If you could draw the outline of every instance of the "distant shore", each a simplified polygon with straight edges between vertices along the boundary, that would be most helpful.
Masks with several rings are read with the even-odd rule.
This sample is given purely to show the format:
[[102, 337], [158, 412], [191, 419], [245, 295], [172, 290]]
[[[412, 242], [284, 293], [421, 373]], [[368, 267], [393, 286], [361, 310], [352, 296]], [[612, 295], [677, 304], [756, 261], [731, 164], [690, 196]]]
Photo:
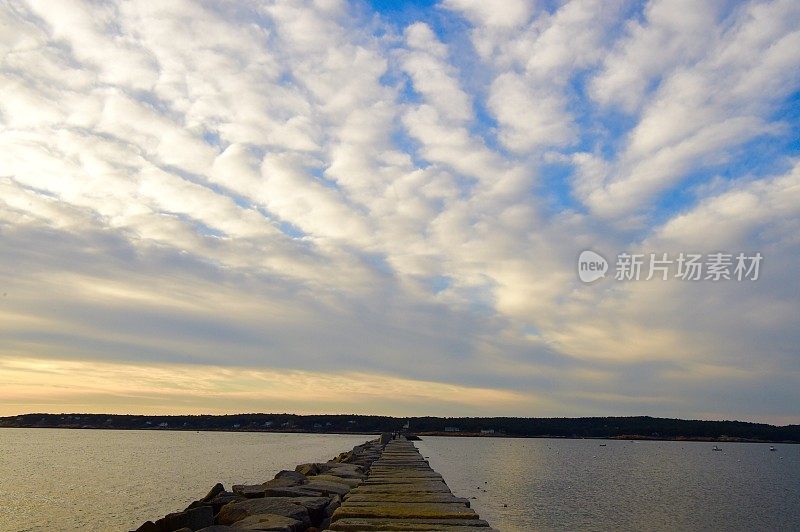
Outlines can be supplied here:
[[[771, 440], [747, 438], [724, 437], [700, 437], [680, 436], [671, 438], [635, 435], [609, 436], [574, 436], [528, 435], [488, 434], [462, 432], [425, 432], [421, 433], [408, 433], [407, 438], [412, 441], [426, 437], [438, 437], [505, 438], [592, 440], [641, 441], [665, 441], [705, 443], [759, 443], [800, 444], [800, 441], [790, 440]], [[176, 428], [118, 428], [83, 426], [18, 426], [0, 425], [0, 429], [6, 428], [15, 429], [49, 429], [72, 430], [118, 430], [164, 432], [205, 432], [238, 433], [300, 434], [341, 435], [358, 435], [371, 436], [379, 433], [374, 432], [313, 431], [299, 430], [236, 429], [198, 429]]]
[[737, 421], [719, 421], [689, 420], [647, 417], [537, 418], [455, 418], [421, 417], [399, 418], [384, 416], [341, 415], [249, 414], [223, 415], [158, 416], [102, 414], [55, 414], [35, 413], [0, 418], [0, 428], [36, 428], [193, 431], [216, 432], [246, 432], [332, 434], [376, 434], [399, 431], [418, 436], [537, 438], [590, 439], [764, 443], [800, 443], [800, 425], [778, 426]]
[[497, 434], [490, 435], [477, 433], [427, 432], [411, 435], [418, 437], [436, 436], [437, 437], [470, 437], [493, 438], [513, 438], [568, 439], [614, 440], [621, 441], [666, 441], [687, 442], [730, 443], [775, 443], [800, 444], [800, 441], [792, 440], [771, 440], [748, 438], [740, 438], [724, 436], [718, 437], [695, 437], [687, 436], [665, 437], [659, 437], [638, 435], [602, 436], [555, 436], [549, 435], [521, 436]]

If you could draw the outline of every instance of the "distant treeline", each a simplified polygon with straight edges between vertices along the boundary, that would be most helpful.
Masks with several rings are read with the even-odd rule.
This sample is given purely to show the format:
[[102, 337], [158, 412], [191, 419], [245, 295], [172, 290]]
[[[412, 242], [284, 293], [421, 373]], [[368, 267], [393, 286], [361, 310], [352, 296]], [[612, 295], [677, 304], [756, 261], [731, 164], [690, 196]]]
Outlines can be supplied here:
[[702, 421], [647, 417], [523, 418], [515, 417], [469, 418], [415, 417], [405, 418], [359, 415], [319, 415], [263, 414], [160, 416], [93, 414], [26, 414], [0, 418], [0, 427], [124, 429], [234, 431], [314, 432], [325, 433], [375, 433], [400, 430], [416, 434], [442, 433], [456, 435], [509, 436], [516, 437], [625, 438], [736, 440], [800, 442], [800, 425], [779, 426], [735, 421]]

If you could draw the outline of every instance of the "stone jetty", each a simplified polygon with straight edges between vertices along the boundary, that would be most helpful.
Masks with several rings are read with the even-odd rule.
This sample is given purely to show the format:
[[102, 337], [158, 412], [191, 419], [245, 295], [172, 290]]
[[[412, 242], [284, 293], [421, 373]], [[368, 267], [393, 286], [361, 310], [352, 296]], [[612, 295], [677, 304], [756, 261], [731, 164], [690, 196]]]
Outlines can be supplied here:
[[412, 443], [402, 438], [392, 439], [392, 434], [384, 434], [378, 439], [365, 442], [327, 462], [298, 465], [294, 471], [281, 471], [272, 479], [261, 484], [232, 486], [230, 492], [221, 484], [216, 484], [206, 496], [190, 505], [184, 511], [170, 514], [161, 519], [144, 523], [136, 532], [227, 532], [247, 530], [295, 532], [344, 531], [464, 531], [487, 532], [493, 529], [470, 508], [468, 500], [453, 495], [441, 476], [433, 470]]
[[388, 442], [379, 458], [372, 463], [366, 480], [349, 491], [341, 505], [333, 512], [329, 529], [333, 531], [463, 531], [482, 532], [492, 530], [470, 506], [468, 500], [454, 496], [440, 474], [434, 471], [412, 443], [401, 439]]

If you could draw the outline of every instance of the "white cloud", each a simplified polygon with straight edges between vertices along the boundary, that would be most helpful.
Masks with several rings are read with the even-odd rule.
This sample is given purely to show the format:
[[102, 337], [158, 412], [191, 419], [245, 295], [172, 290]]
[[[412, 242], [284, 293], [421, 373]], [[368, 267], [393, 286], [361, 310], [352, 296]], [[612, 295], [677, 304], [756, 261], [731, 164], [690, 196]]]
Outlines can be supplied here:
[[543, 145], [563, 145], [571, 143], [575, 137], [575, 127], [568, 117], [566, 99], [562, 93], [534, 87], [524, 77], [510, 73], [499, 75], [493, 82], [488, 105], [504, 128], [499, 133], [500, 139], [506, 147], [518, 152], [526, 152], [532, 148]]
[[[498, 136], [505, 147], [520, 154], [543, 148], [572, 146], [577, 140], [577, 130], [571, 110], [573, 96], [568, 88], [571, 81], [580, 73], [601, 60], [608, 29], [613, 23], [619, 8], [619, 2], [599, 2], [591, 0], [578, 0], [566, 3], [552, 13], [540, 11], [529, 22], [527, 17], [518, 19], [512, 30], [497, 31], [492, 25], [476, 27], [472, 33], [472, 42], [493, 78], [489, 91], [488, 106], [500, 126]], [[468, 10], [467, 14], [474, 19], [474, 13]]]
[[447, 49], [436, 37], [432, 31], [426, 24], [419, 22], [406, 28], [405, 33], [406, 41], [411, 51], [405, 53], [402, 59], [403, 68], [411, 76], [415, 90], [421, 93], [431, 105], [435, 107], [442, 118], [455, 121], [468, 121], [472, 116], [471, 104], [466, 94], [462, 91], [456, 78], [454, 70], [447, 61]]
[[[748, 182], [736, 183], [727, 190], [703, 200], [697, 207], [670, 220], [655, 233], [655, 237], [671, 246], [678, 244], [695, 249], [703, 249], [710, 242], [723, 249], [743, 248], [756, 242], [754, 237], [772, 242], [788, 250], [798, 243], [797, 225], [800, 218], [800, 164], [796, 164], [785, 175]], [[702, 233], [696, 230], [702, 226]]]
[[342, 238], [363, 242], [369, 238], [369, 229], [358, 213], [351, 210], [335, 190], [308, 178], [308, 167], [303, 167], [301, 159], [286, 155], [265, 157], [262, 163], [262, 174], [264, 179], [259, 199], [266, 207], [283, 219], [290, 221], [309, 233], [323, 237]]
[[619, 41], [612, 52], [605, 58], [602, 71], [592, 81], [592, 94], [601, 104], [618, 104], [628, 112], [636, 111], [643, 102], [652, 83], [668, 71], [682, 64], [692, 64], [701, 59], [719, 36], [720, 29], [717, 23], [721, 14], [722, 2], [700, 2], [652, 1], [645, 7], [644, 22], [632, 22], [627, 25], [627, 36]]
[[[681, 52], [684, 42], [697, 43], [691, 36], [699, 23], [690, 24], [680, 32], [665, 33], [658, 22], [635, 29], [634, 36], [625, 44], [626, 54], [642, 53], [651, 41], [666, 38], [676, 58], [680, 57], [683, 62], [667, 61], [666, 70], [659, 73], [660, 81], [651, 98], [641, 104], [641, 112], [624, 148], [612, 163], [601, 187], [587, 186], [586, 179], [594, 181], [595, 177], [580, 175], [576, 186], [582, 200], [598, 215], [612, 217], [624, 217], [646, 208], [657, 194], [681, 182], [690, 169], [699, 169], [725, 161], [738, 146], [757, 137], [778, 132], [782, 124], [769, 121], [775, 106], [800, 84], [800, 58], [795, 51], [800, 45], [800, 31], [796, 30], [800, 15], [797, 3], [776, 1], [742, 6], [732, 14], [733, 20], [706, 45], [687, 58]], [[596, 79], [598, 87], [608, 82], [607, 73]], [[615, 98], [610, 93], [602, 97], [612, 102]], [[699, 18], [706, 21], [709, 15], [702, 13]], [[622, 103], [629, 108], [636, 103]]]
[[533, 10], [534, 2], [530, 0], [493, 0], [489, 1], [473, 0], [446, 0], [442, 3], [446, 8], [462, 12], [478, 27], [483, 26], [507, 28], [520, 25], [525, 23]]
[[[268, 381], [283, 370], [297, 371], [325, 386], [401, 386], [457, 393], [462, 400], [441, 410], [476, 407], [470, 396], [491, 398], [527, 414], [651, 413], [692, 415], [706, 374], [744, 387], [783, 382], [775, 375], [794, 373], [798, 303], [792, 299], [797, 252], [797, 168], [783, 172], [786, 162], [733, 165], [725, 176], [682, 190], [696, 202], [642, 216], [688, 175], [748, 154], [746, 142], [767, 135], [786, 141], [797, 124], [792, 115], [776, 116], [800, 84], [796, 2], [759, 2], [737, 5], [648, 3], [639, 21], [628, 4], [580, 0], [551, 4], [449, 0], [441, 5], [453, 23], [470, 25], [464, 39], [433, 17], [403, 27], [361, 14], [350, 2], [246, 2], [224, 8], [195, 2], [21, 3], [0, 7], [0, 289], [0, 358], [91, 360], [136, 373], [167, 363], [177, 376], [193, 364], [245, 367], [223, 385], [255, 370]], [[620, 251], [646, 247], [763, 250], [767, 258], [763, 282], [751, 285], [578, 285], [573, 264], [582, 248]], [[795, 415], [775, 405], [785, 390], [754, 406], [735, 399], [729, 409], [749, 407], [749, 415]], [[421, 393], [413, 409], [433, 395]]]

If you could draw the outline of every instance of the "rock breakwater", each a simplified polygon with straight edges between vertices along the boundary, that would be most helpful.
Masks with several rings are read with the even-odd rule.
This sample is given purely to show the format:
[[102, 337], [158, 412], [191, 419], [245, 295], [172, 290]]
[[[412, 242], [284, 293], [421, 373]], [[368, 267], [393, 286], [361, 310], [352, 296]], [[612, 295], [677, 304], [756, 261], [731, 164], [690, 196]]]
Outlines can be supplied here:
[[246, 485], [232, 485], [229, 491], [221, 484], [217, 484], [202, 498], [190, 504], [184, 511], [173, 513], [155, 521], [146, 521], [135, 532], [188, 532], [192, 531], [215, 532], [250, 530], [296, 532], [312, 532], [326, 529], [334, 512], [341, 504], [344, 496], [366, 479], [371, 464], [380, 457], [384, 447], [391, 438], [389, 433], [378, 438], [356, 446], [352, 450], [342, 453], [328, 462], [299, 464], [294, 471], [287, 470], [279, 472], [273, 479], [260, 484]]
[[365, 442], [327, 462], [299, 464], [294, 471], [280, 471], [273, 479], [260, 484], [232, 486], [229, 492], [222, 484], [215, 485], [206, 496], [190, 504], [184, 511], [170, 514], [161, 519], [144, 523], [136, 532], [233, 532], [246, 530], [285, 532], [354, 531], [464, 531], [489, 532], [493, 529], [470, 507], [469, 500], [454, 496], [441, 475], [432, 469], [413, 444], [402, 437], [395, 439], [387, 432], [378, 439]]

